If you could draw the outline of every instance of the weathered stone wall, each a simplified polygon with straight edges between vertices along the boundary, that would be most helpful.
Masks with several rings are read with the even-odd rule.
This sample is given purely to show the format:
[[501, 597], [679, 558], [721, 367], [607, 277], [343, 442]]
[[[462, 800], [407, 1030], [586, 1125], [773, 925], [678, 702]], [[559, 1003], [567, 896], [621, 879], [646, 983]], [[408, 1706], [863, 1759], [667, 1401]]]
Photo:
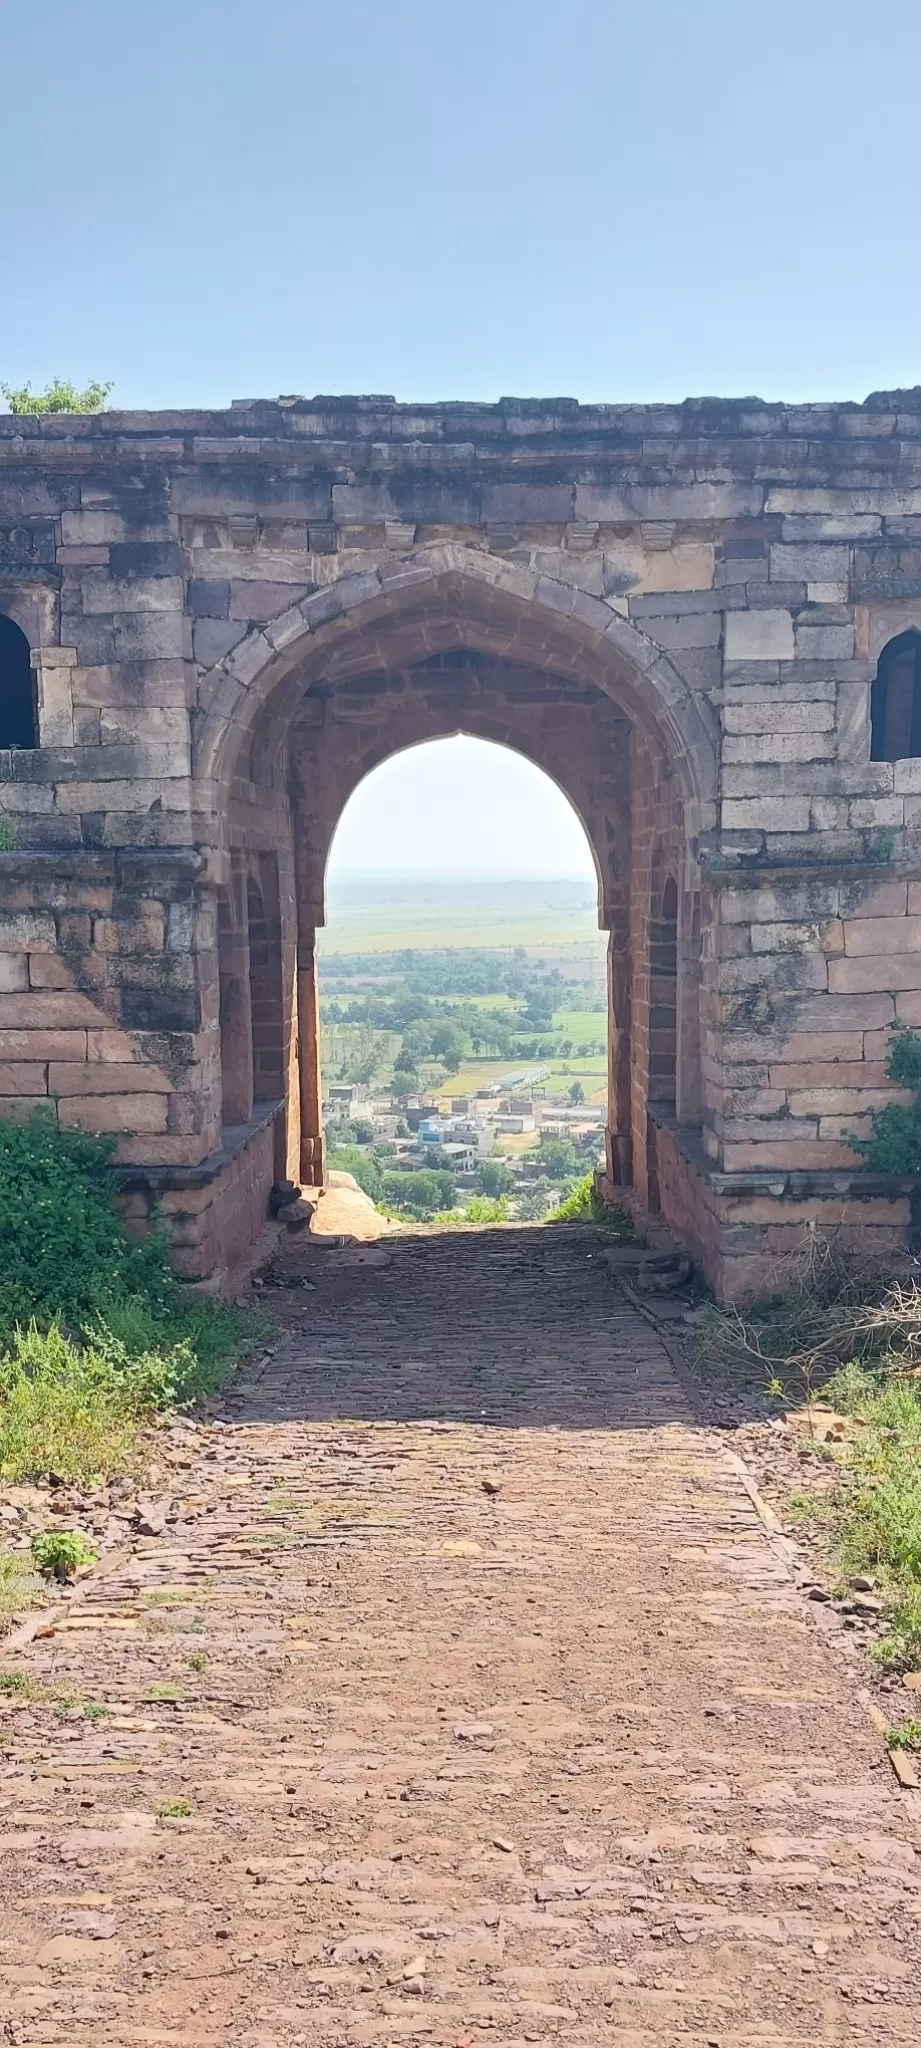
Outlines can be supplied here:
[[[209, 1249], [182, 1248], [203, 1273], [220, 1264], [222, 1182], [272, 1123], [272, 1169], [321, 1175], [313, 952], [328, 839], [353, 780], [400, 745], [461, 726], [519, 747], [555, 775], [583, 815], [598, 865], [602, 923], [612, 932], [611, 1176], [634, 1175], [679, 1218], [678, 1170], [665, 1172], [648, 1107], [674, 1105], [674, 1144], [698, 1179], [720, 1285], [751, 1278], [775, 1208], [778, 1231], [811, 1210], [891, 1227], [893, 1191], [874, 1193], [847, 1139], [887, 1095], [882, 1059], [893, 1014], [921, 1022], [921, 759], [870, 760], [870, 689], [882, 648], [921, 619], [921, 394], [883, 394], [863, 405], [793, 407], [702, 400], [675, 407], [580, 407], [569, 401], [403, 407], [382, 399], [287, 401], [196, 413], [0, 420], [0, 611], [22, 626], [33, 652], [39, 745], [0, 754], [0, 812], [16, 842], [0, 859], [0, 1108], [9, 1113], [50, 1095], [62, 1119], [121, 1132], [120, 1159], [139, 1170], [210, 1173]], [[726, 1176], [759, 1214], [732, 1208]]]

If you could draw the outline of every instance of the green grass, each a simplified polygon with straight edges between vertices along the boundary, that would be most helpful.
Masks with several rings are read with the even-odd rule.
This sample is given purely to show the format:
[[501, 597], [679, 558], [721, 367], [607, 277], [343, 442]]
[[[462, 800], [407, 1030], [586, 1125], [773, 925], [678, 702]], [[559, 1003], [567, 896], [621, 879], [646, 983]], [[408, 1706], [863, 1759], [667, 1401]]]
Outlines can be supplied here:
[[819, 1527], [842, 1579], [868, 1573], [875, 1578], [888, 1609], [888, 1635], [872, 1649], [877, 1662], [892, 1672], [921, 1669], [921, 1383], [916, 1362], [921, 1346], [921, 1289], [915, 1283], [899, 1286], [876, 1282], [831, 1245], [816, 1240], [789, 1269], [789, 1283], [769, 1299], [746, 1309], [712, 1310], [699, 1335], [699, 1362], [706, 1368], [737, 1372], [791, 1406], [816, 1398], [851, 1420], [843, 1440], [803, 1445], [825, 1469], [822, 1492], [800, 1494], [788, 1503], [788, 1512]]
[[159, 1801], [155, 1809], [156, 1817], [161, 1820], [187, 1818], [192, 1815], [192, 1808], [189, 1802], [184, 1798], [169, 1799]]
[[637, 1231], [631, 1216], [617, 1204], [606, 1205], [596, 1193], [593, 1174], [589, 1173], [577, 1182], [563, 1202], [548, 1220], [552, 1224], [556, 1222], [589, 1222], [603, 1227], [624, 1241], [640, 1244], [644, 1241]]
[[229, 1304], [190, 1298], [169, 1271], [165, 1238], [131, 1239], [117, 1206], [109, 1164], [112, 1145], [79, 1132], [58, 1130], [48, 1112], [38, 1112], [20, 1126], [0, 1118], [0, 1481], [16, 1482], [57, 1473], [73, 1483], [87, 1484], [131, 1468], [139, 1459], [143, 1428], [160, 1411], [196, 1402], [219, 1388], [242, 1353], [260, 1336], [265, 1325]]
[[39, 1585], [29, 1558], [0, 1546], [0, 1632], [7, 1626], [11, 1618], [21, 1611], [37, 1596]]

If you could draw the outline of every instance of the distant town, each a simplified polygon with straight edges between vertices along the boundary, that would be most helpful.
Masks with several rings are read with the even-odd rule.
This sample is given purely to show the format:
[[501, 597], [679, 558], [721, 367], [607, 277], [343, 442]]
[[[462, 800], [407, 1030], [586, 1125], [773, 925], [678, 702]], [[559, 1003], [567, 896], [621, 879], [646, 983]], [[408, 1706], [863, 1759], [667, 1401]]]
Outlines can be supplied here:
[[426, 910], [439, 909], [454, 944], [405, 945], [422, 910], [402, 893], [398, 911], [363, 892], [360, 930], [339, 925], [360, 950], [333, 951], [339, 933], [333, 924], [322, 960], [325, 1123], [329, 1169], [350, 1173], [379, 1208], [395, 1216], [443, 1222], [539, 1221], [552, 1215], [602, 1160], [607, 1092], [605, 939], [594, 924], [590, 894], [563, 884], [562, 894], [522, 890], [511, 930], [506, 891], [503, 945], [487, 901], [467, 902], [463, 932], [454, 889], [434, 906], [427, 886]]

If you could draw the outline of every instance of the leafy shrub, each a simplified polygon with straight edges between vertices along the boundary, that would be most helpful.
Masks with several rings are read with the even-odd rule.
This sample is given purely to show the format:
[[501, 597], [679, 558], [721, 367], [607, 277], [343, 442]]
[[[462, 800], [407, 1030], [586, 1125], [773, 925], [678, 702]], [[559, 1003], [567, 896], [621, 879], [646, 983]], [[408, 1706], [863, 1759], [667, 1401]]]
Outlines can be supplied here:
[[611, 1230], [622, 1238], [637, 1243], [641, 1242], [632, 1218], [620, 1205], [604, 1203], [596, 1191], [593, 1172], [577, 1181], [551, 1218], [552, 1222], [593, 1222]]
[[72, 381], [55, 377], [43, 391], [33, 393], [29, 382], [18, 388], [11, 388], [6, 383], [0, 384], [0, 391], [6, 399], [11, 413], [21, 415], [39, 415], [53, 413], [86, 414], [100, 412], [112, 387], [111, 383], [92, 381], [81, 390]]
[[48, 1531], [32, 1537], [31, 1552], [34, 1563], [41, 1572], [63, 1579], [70, 1578], [80, 1567], [96, 1562], [99, 1552], [79, 1532], [63, 1531]]
[[130, 1239], [116, 1204], [108, 1163], [112, 1145], [79, 1132], [59, 1130], [45, 1111], [19, 1126], [0, 1119], [0, 1476], [11, 1481], [56, 1472], [81, 1484], [131, 1465], [138, 1455], [141, 1426], [157, 1410], [194, 1401], [214, 1391], [257, 1329], [256, 1320], [228, 1303], [189, 1299], [167, 1268], [164, 1236]]
[[911, 1092], [910, 1103], [890, 1104], [880, 1110], [871, 1110], [872, 1136], [868, 1139], [849, 1137], [847, 1141], [865, 1160], [868, 1166], [877, 1171], [901, 1175], [921, 1175], [921, 1033], [896, 1019], [888, 1043], [885, 1064], [887, 1076], [893, 1083]]
[[116, 1141], [58, 1127], [47, 1110], [38, 1110], [22, 1125], [0, 1118], [0, 1332], [34, 1318], [40, 1323], [57, 1320], [79, 1325], [84, 1318], [104, 1310], [108, 1303], [136, 1296], [167, 1311], [176, 1298], [177, 1289], [166, 1265], [166, 1239], [155, 1233], [141, 1240], [131, 1239], [115, 1206], [109, 1164]]
[[503, 1196], [493, 1199], [483, 1196], [473, 1196], [466, 1206], [464, 1213], [464, 1220], [476, 1224], [494, 1224], [503, 1223], [509, 1220], [510, 1211], [508, 1198]]

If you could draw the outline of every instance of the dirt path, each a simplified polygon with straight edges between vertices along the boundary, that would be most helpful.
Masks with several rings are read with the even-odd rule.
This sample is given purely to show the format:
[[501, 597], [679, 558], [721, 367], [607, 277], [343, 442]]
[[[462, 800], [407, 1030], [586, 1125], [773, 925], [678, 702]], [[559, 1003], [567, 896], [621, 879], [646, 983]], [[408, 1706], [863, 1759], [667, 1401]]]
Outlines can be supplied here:
[[[921, 1822], [914, 1796], [901, 1794], [855, 1696], [860, 1676], [832, 1653], [788, 1579], [717, 1436], [696, 1427], [657, 1335], [620, 1300], [600, 1259], [550, 1231], [398, 1241], [387, 1265], [342, 1266], [314, 1250], [303, 1324], [241, 1395], [228, 1426], [172, 1433], [169, 1452], [180, 1515], [73, 1603], [66, 1624], [3, 1660], [38, 1688], [73, 1686], [75, 1702], [63, 1720], [39, 1697], [8, 1700], [0, 1722], [0, 2037], [22, 2048], [105, 2048], [128, 2043], [277, 2048], [495, 2041], [715, 2048], [916, 2042], [921, 2018]], [[158, 1807], [184, 1801], [189, 1817], [156, 1817]]]

